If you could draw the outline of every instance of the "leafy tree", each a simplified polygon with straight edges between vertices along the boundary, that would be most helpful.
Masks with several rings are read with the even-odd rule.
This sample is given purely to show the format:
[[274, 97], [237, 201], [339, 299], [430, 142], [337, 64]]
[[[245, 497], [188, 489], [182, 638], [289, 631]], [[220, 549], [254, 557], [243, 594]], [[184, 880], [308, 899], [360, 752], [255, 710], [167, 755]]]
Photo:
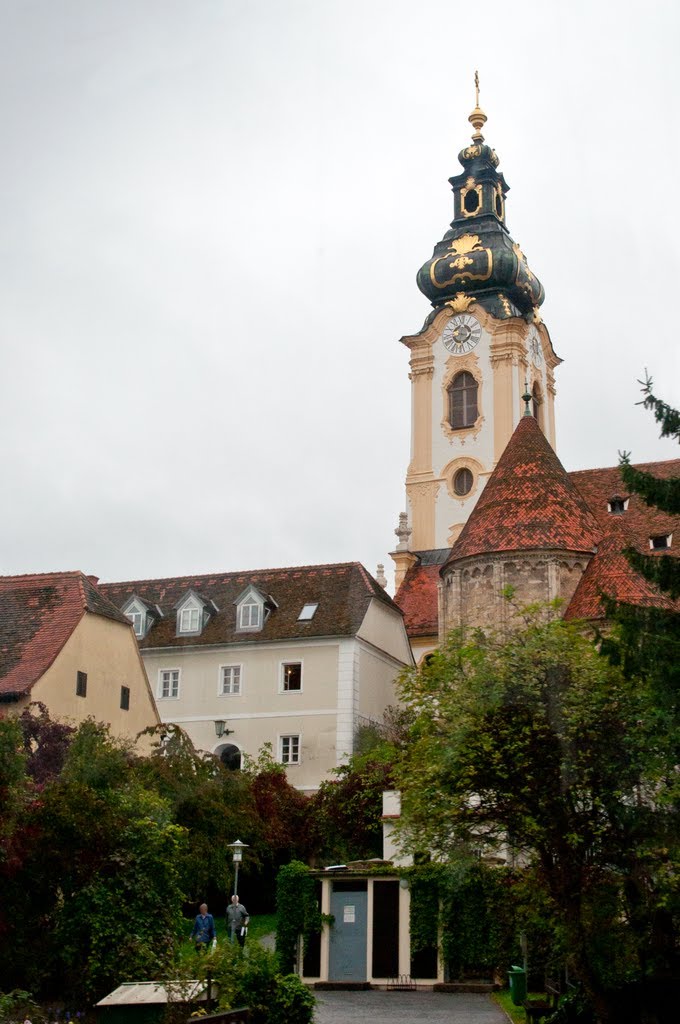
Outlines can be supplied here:
[[[412, 849], [429, 849], [442, 858], [464, 849], [491, 852], [510, 838], [516, 851], [534, 862], [560, 920], [571, 966], [585, 986], [601, 1021], [611, 1020], [610, 986], [622, 983], [628, 971], [644, 976], [654, 953], [654, 916], [673, 894], [663, 880], [677, 840], [671, 814], [662, 801], [674, 769], [663, 742], [658, 742], [656, 712], [649, 690], [608, 662], [574, 624], [542, 619], [513, 634], [468, 637], [457, 632], [427, 669], [404, 676], [401, 695], [416, 716], [411, 739], [398, 770], [403, 797], [403, 836]], [[619, 975], [613, 977], [606, 951], [621, 950]]]
[[19, 718], [24, 740], [24, 746], [27, 756], [27, 771], [32, 779], [41, 784], [58, 775], [63, 767], [69, 746], [75, 733], [75, 727], [63, 722], [52, 719], [45, 704], [41, 702], [33, 702], [28, 705]]

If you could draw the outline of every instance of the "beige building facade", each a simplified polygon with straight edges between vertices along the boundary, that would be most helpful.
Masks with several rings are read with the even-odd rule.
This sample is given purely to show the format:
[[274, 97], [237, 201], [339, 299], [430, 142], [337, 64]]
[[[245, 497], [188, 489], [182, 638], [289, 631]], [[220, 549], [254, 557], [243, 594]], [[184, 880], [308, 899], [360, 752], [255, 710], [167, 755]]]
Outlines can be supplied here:
[[145, 729], [158, 725], [160, 721], [133, 630], [129, 620], [99, 594], [95, 581], [78, 572], [0, 578], [2, 653], [0, 657], [0, 714], [19, 714], [32, 702], [42, 702], [53, 718], [76, 724], [88, 718], [107, 724], [114, 736], [133, 740]]
[[239, 767], [245, 754], [254, 759], [267, 743], [276, 759], [285, 766], [290, 783], [304, 791], [312, 791], [353, 753], [358, 728], [381, 721], [386, 707], [396, 702], [395, 681], [402, 668], [413, 663], [401, 613], [382, 588], [357, 562], [340, 565], [276, 570], [104, 585], [102, 589], [136, 623], [140, 647], [161, 720], [182, 726], [197, 748], [217, 754], [229, 767]]

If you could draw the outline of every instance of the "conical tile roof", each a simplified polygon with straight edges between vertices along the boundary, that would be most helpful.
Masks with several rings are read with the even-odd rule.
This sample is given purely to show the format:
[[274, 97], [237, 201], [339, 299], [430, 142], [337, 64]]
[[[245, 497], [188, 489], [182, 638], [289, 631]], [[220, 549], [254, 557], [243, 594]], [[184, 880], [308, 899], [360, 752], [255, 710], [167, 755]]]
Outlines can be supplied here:
[[594, 550], [600, 531], [591, 512], [566, 472], [533, 416], [523, 416], [484, 488], [474, 509], [452, 549], [446, 564], [475, 555], [540, 549], [585, 552]]

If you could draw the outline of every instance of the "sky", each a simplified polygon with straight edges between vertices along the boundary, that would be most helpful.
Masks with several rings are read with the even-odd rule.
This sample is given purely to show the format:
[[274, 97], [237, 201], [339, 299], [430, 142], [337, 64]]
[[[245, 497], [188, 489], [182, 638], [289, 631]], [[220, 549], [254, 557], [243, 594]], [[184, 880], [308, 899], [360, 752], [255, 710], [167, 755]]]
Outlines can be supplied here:
[[679, 457], [677, 443], [660, 439], [652, 415], [639, 408], [639, 380], [648, 369], [662, 398], [680, 405], [680, 369], [676, 301], [679, 286], [680, 6], [673, 0], [461, 4], [450, 0], [0, 0], [0, 478], [3, 482], [1, 574], [77, 569], [113, 580], [357, 560], [373, 571], [394, 547], [410, 445], [408, 352], [398, 339], [418, 331], [431, 308], [414, 278], [452, 219], [452, 197], [447, 179], [460, 171], [456, 153], [469, 142], [474, 70], [479, 69], [486, 141], [496, 149], [508, 184], [507, 224], [547, 291], [541, 312], [563, 364], [557, 371], [557, 451], [567, 469], [613, 465], [623, 449], [637, 462]]

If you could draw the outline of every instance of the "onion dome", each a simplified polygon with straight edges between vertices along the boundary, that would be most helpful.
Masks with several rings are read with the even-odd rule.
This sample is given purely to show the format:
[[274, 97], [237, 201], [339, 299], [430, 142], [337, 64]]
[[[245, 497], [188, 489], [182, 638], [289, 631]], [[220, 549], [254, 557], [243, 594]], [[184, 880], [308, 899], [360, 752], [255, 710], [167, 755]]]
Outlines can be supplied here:
[[537, 309], [544, 300], [544, 291], [540, 282], [530, 270], [525, 255], [508, 233], [505, 223], [505, 198], [509, 189], [502, 173], [497, 170], [499, 159], [494, 150], [485, 144], [481, 129], [487, 119], [479, 104], [477, 75], [477, 104], [469, 118], [474, 128], [472, 143], [461, 151], [458, 158], [464, 171], [449, 179], [454, 195], [454, 217], [450, 229], [435, 247], [432, 258], [423, 265], [417, 275], [417, 285], [436, 308], [446, 303], [455, 304], [458, 309], [463, 309], [476, 300], [491, 314], [501, 319], [512, 316], [537, 317]]

